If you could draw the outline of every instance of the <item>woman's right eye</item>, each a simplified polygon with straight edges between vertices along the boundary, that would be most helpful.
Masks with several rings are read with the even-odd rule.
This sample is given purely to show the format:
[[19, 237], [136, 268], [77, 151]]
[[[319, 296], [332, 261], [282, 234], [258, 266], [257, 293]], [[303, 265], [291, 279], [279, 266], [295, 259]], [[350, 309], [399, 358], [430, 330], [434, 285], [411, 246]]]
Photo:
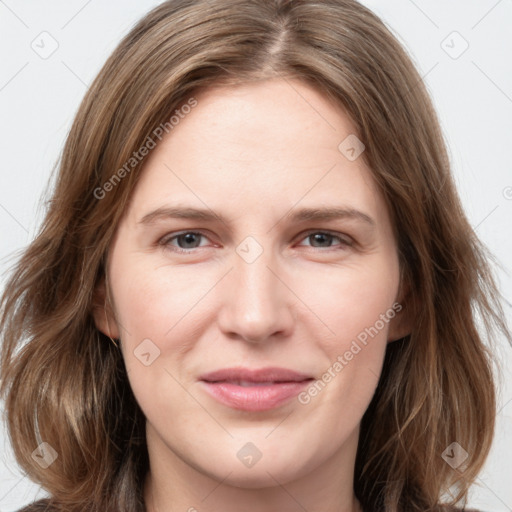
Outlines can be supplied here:
[[[203, 233], [192, 231], [185, 231], [175, 234], [167, 235], [160, 240], [159, 244], [170, 250], [180, 253], [190, 253], [194, 249], [201, 247], [198, 243], [201, 237], [206, 239], [206, 237]], [[177, 245], [173, 244], [175, 241]]]

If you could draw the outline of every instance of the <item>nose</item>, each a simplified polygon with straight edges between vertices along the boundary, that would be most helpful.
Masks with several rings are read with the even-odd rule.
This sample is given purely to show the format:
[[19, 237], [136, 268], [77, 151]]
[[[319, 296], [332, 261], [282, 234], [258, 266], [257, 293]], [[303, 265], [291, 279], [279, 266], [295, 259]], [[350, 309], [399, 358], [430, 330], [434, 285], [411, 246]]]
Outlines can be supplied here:
[[249, 262], [237, 254], [233, 256], [234, 267], [223, 280], [222, 297], [222, 305], [218, 318], [219, 327], [224, 334], [231, 338], [237, 338], [254, 343], [260, 343], [275, 337], [287, 337], [292, 333], [295, 321], [293, 313], [293, 302], [294, 295], [287, 285], [285, 277], [272, 258], [269, 251], [264, 251], [255, 261]]

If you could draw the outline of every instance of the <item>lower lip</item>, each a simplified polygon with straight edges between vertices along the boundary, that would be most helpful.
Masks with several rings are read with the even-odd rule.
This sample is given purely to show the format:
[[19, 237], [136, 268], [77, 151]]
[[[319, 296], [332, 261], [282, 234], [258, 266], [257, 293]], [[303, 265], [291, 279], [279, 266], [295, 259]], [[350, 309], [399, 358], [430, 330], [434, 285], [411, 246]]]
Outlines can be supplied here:
[[220, 402], [235, 409], [250, 411], [262, 411], [276, 408], [300, 393], [306, 387], [310, 384], [311, 380], [306, 381], [277, 383], [266, 385], [252, 386], [244, 387], [225, 382], [210, 382], [202, 381], [206, 391], [214, 398]]

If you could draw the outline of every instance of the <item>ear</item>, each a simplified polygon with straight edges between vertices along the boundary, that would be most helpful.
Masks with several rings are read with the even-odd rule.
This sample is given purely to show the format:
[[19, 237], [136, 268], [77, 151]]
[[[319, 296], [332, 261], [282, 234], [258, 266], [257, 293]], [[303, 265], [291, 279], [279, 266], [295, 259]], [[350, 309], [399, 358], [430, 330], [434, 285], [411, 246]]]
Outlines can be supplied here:
[[105, 277], [103, 276], [95, 288], [93, 293], [92, 308], [92, 313], [96, 327], [102, 333], [111, 338], [117, 339], [120, 337], [119, 332], [113, 311], [106, 298], [106, 290]]
[[395, 302], [392, 308], [396, 315], [389, 321], [388, 336], [388, 342], [390, 343], [411, 334], [414, 323], [414, 319], [416, 315], [417, 307], [416, 301], [414, 295], [412, 294], [408, 281], [401, 286]]

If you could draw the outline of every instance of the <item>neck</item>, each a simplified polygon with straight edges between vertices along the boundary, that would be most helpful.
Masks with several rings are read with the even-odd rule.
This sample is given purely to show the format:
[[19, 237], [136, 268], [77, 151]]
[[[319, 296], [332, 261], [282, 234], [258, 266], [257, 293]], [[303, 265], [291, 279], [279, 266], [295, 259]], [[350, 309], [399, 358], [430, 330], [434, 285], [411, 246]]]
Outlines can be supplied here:
[[267, 512], [272, 509], [286, 512], [363, 512], [361, 507], [353, 492], [353, 472], [358, 431], [354, 433], [355, 443], [347, 443], [319, 466], [315, 466], [309, 471], [301, 471], [296, 468], [295, 474], [272, 471], [272, 464], [265, 470], [261, 467], [259, 475], [254, 472], [249, 479], [236, 475], [237, 466], [223, 475], [213, 475], [201, 470], [200, 466], [188, 463], [171, 450], [155, 432], [148, 428], [148, 447], [150, 462], [150, 470], [146, 476], [144, 494], [147, 512], [168, 512], [176, 510], [191, 512], [238, 512], [242, 509], [246, 512]]

